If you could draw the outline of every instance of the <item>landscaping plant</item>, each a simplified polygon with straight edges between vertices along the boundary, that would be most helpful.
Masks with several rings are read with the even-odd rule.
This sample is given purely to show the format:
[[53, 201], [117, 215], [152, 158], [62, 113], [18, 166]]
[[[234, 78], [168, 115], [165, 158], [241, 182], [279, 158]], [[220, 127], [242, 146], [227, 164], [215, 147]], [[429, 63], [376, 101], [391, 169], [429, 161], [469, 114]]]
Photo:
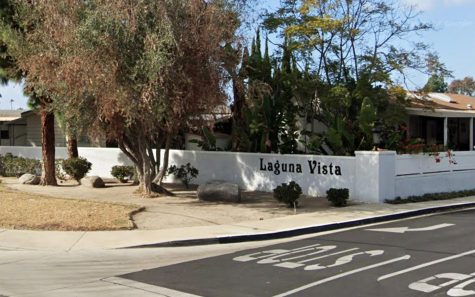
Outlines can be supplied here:
[[415, 195], [409, 196], [405, 198], [397, 197], [392, 200], [385, 200], [385, 203], [394, 204], [398, 204], [413, 203], [429, 201], [444, 200], [452, 199], [471, 196], [475, 196], [475, 189], [468, 190], [464, 190], [451, 192], [431, 193], [427, 193], [419, 196]]
[[347, 205], [347, 201], [349, 198], [349, 190], [346, 188], [337, 189], [335, 188], [330, 188], [327, 192], [327, 199], [331, 202], [333, 206], [339, 207], [343, 207]]
[[62, 167], [62, 162], [63, 164], [64, 159], [56, 159], [55, 162], [55, 174], [58, 179], [63, 181], [68, 179], [68, 177], [66, 173], [65, 172]]
[[278, 186], [273, 190], [273, 194], [274, 198], [280, 202], [284, 203], [288, 205], [288, 207], [295, 207], [298, 205], [298, 201], [297, 201], [302, 193], [302, 190], [300, 186], [296, 182], [292, 181], [289, 183], [283, 183], [279, 186]]
[[171, 166], [168, 170], [168, 174], [173, 174], [176, 178], [180, 179], [187, 189], [189, 188], [190, 181], [198, 176], [199, 172], [199, 170], [194, 167], [189, 163], [185, 164], [187, 165], [180, 165], [182, 166], [178, 167], [175, 165]]
[[65, 159], [62, 163], [62, 167], [63, 169], [66, 173], [67, 174], [73, 178], [80, 184], [80, 180], [90, 171], [92, 164], [82, 157], [78, 157], [80, 158], [73, 158]]
[[134, 174], [135, 170], [133, 166], [129, 166], [115, 165], [117, 166], [113, 166], [111, 171], [111, 175], [118, 179], [119, 181], [123, 183], [132, 178]]
[[18, 177], [26, 173], [35, 174], [39, 173], [41, 170], [41, 164], [39, 160], [31, 159], [21, 157], [13, 156], [12, 154], [8, 153], [3, 156], [0, 155], [0, 175], [7, 177]]

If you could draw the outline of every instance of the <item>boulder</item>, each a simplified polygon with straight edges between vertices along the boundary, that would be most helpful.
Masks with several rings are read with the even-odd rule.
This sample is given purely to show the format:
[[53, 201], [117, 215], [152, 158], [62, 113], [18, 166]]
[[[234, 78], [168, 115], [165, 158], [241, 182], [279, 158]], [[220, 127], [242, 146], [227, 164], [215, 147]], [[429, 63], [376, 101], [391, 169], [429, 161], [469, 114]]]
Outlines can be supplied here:
[[104, 188], [105, 186], [105, 184], [103, 180], [98, 176], [89, 176], [82, 179], [81, 180], [81, 184], [88, 187], [95, 188]]
[[29, 173], [25, 174], [24, 174], [19, 177], [19, 183], [21, 184], [34, 185], [38, 185], [40, 182], [40, 177], [33, 174], [27, 174]]
[[241, 202], [240, 190], [238, 185], [230, 182], [222, 181], [210, 181], [206, 183], [199, 186], [197, 190], [197, 195], [200, 200], [218, 202], [216, 201], [231, 202]]

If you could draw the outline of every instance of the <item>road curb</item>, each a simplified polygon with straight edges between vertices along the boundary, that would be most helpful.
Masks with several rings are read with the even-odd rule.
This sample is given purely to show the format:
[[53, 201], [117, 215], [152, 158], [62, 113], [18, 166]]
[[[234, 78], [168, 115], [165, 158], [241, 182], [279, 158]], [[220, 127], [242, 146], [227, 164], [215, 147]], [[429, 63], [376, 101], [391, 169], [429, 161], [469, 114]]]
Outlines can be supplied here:
[[290, 229], [286, 229], [263, 233], [249, 234], [243, 234], [205, 238], [189, 239], [161, 242], [148, 244], [124, 247], [120, 249], [148, 248], [169, 247], [176, 247], [193, 246], [217, 244], [222, 244], [279, 239], [303, 235], [314, 234], [322, 232], [329, 231], [358, 226], [413, 217], [434, 213], [467, 208], [475, 207], [475, 201], [468, 203], [461, 203], [407, 211], [391, 214], [373, 217], [328, 224], [302, 227]]

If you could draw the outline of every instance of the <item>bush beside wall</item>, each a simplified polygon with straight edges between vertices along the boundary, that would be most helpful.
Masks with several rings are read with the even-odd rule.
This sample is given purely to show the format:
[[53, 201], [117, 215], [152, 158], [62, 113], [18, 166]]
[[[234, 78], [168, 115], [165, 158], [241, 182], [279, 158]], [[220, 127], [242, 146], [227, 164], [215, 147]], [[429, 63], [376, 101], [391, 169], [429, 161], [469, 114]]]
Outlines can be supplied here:
[[346, 188], [337, 189], [335, 188], [330, 188], [327, 192], [327, 199], [331, 202], [333, 206], [340, 207], [346, 206], [347, 205], [347, 201], [349, 198], [349, 190]]
[[471, 196], [475, 196], [475, 189], [470, 190], [466, 190], [450, 192], [446, 192], [427, 194], [422, 195], [418, 196], [409, 196], [406, 198], [397, 197], [392, 200], [387, 200], [384, 202], [391, 204], [399, 204], [412, 203], [428, 201], [445, 200], [458, 198]]
[[26, 173], [35, 174], [39, 174], [41, 171], [41, 162], [38, 160], [14, 156], [11, 154], [5, 154], [4, 156], [0, 155], [0, 176], [9, 177], [18, 177]]

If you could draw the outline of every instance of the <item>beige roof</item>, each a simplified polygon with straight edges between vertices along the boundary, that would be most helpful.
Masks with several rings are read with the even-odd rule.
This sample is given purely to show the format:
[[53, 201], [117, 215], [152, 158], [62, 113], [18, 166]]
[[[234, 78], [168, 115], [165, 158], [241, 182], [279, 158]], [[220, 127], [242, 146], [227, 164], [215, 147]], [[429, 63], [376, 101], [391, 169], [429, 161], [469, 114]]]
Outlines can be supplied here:
[[408, 97], [410, 101], [410, 107], [417, 108], [442, 109], [446, 110], [461, 111], [475, 111], [475, 97], [464, 95], [449, 93], [429, 93], [425, 94], [412, 92], [408, 92]]
[[21, 113], [25, 111], [23, 110], [0, 110], [0, 121], [4, 122], [11, 121], [21, 118]]

